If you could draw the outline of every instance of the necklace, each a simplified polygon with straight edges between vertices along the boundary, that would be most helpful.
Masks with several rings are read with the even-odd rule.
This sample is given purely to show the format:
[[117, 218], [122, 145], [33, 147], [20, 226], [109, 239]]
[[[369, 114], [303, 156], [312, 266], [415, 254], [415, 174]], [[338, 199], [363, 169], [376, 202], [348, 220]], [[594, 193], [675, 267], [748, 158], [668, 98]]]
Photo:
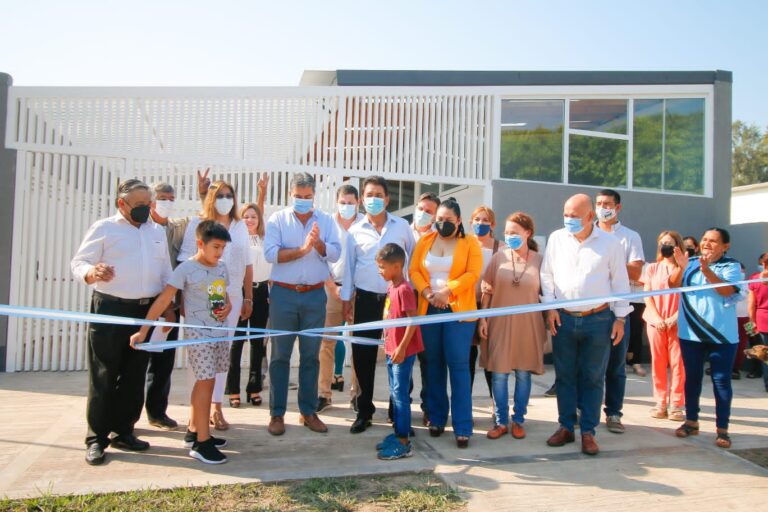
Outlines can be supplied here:
[[528, 260], [526, 257], [524, 260], [524, 266], [521, 273], [518, 275], [516, 271], [516, 255], [514, 251], [512, 251], [512, 286], [518, 287], [523, 276], [527, 268]]

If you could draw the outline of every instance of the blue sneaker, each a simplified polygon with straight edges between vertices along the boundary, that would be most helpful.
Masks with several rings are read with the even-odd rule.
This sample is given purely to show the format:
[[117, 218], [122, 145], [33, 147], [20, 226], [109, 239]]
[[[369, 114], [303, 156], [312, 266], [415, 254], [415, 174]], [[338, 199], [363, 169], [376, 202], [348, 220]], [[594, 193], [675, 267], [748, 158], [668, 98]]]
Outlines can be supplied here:
[[404, 445], [398, 442], [397, 444], [390, 444], [379, 451], [378, 458], [382, 460], [392, 460], [402, 458], [411, 457], [413, 454], [412, 444], [409, 442]]
[[380, 442], [376, 446], [376, 450], [379, 451], [392, 444], [397, 443], [399, 444], [399, 438], [393, 433], [387, 436]]

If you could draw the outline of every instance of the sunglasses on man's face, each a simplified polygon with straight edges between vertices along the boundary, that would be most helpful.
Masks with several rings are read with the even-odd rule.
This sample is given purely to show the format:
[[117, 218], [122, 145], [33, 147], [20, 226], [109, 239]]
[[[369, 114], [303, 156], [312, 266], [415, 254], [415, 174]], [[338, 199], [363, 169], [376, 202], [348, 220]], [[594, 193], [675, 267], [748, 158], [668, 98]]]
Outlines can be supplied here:
[[224, 198], [233, 199], [235, 195], [226, 193], [224, 194], [217, 194], [216, 197], [217, 199]]

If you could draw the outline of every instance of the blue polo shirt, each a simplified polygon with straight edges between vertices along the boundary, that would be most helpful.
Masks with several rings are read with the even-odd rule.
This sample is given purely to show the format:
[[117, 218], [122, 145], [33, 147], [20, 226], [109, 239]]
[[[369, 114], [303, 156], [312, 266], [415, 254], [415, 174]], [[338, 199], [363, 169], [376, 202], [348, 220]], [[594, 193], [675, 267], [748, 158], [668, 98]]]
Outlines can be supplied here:
[[[737, 292], [728, 297], [721, 296], [716, 289], [711, 289], [681, 293], [680, 308], [678, 320], [678, 330], [679, 338], [692, 341], [722, 344], [738, 344], [738, 330], [735, 303], [745, 298], [737, 286]], [[736, 282], [744, 278], [739, 261], [724, 256], [716, 262], [709, 265], [711, 270], [721, 279], [728, 282]], [[702, 272], [698, 257], [692, 257], [684, 273], [682, 287], [709, 284]]]

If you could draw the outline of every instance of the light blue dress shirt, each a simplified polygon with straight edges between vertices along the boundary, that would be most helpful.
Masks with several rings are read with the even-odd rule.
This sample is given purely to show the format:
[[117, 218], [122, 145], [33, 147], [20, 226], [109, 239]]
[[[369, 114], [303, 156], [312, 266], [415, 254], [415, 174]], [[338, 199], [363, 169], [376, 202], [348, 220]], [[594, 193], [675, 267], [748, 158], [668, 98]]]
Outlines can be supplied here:
[[358, 289], [381, 294], [387, 293], [388, 283], [380, 276], [375, 258], [379, 249], [388, 243], [395, 243], [405, 250], [407, 258], [404, 273], [407, 278], [408, 261], [415, 245], [415, 241], [411, 227], [405, 220], [387, 213], [387, 218], [380, 234], [370, 221], [367, 215], [362, 219], [349, 228], [349, 234], [345, 268], [342, 287], [340, 294], [343, 301], [351, 300], [354, 290]]
[[[264, 254], [266, 261], [272, 264], [271, 280], [291, 284], [312, 285], [324, 282], [330, 276], [329, 263], [337, 262], [341, 253], [341, 244], [335, 222], [331, 216], [317, 209], [313, 210], [312, 214], [305, 225], [298, 219], [292, 208], [286, 208], [272, 214], [267, 222], [264, 243]], [[296, 249], [301, 247], [315, 222], [318, 224], [320, 238], [326, 245], [326, 257], [322, 256], [314, 249], [304, 256], [291, 262], [278, 263], [278, 252], [282, 249]]]

